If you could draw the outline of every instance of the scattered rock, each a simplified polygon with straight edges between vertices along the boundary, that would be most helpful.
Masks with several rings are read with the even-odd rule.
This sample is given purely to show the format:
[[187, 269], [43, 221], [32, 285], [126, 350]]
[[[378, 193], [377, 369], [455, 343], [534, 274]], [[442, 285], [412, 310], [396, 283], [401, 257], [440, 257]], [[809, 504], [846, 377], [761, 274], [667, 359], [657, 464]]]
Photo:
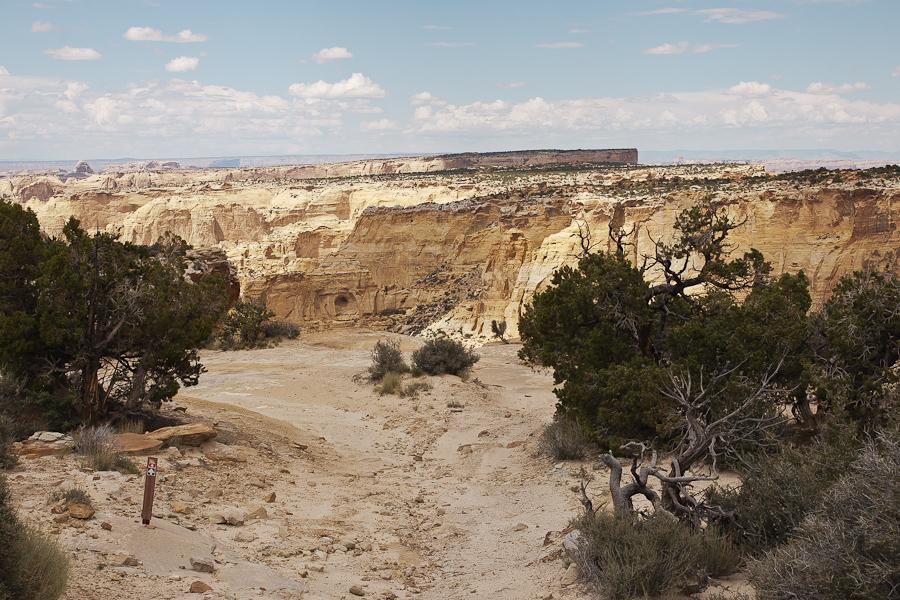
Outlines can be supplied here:
[[171, 506], [173, 512], [183, 514], [190, 514], [191, 509], [189, 505], [185, 502], [173, 502]]
[[306, 564], [305, 569], [309, 571], [320, 572], [324, 572], [324, 565], [310, 564]]
[[259, 488], [263, 488], [267, 485], [264, 481], [257, 477], [249, 477], [246, 481], [246, 483], [255, 487]]
[[357, 585], [354, 585], [349, 588], [349, 592], [354, 595], [357, 596], [364, 596], [366, 592], [363, 588]]
[[216, 569], [214, 561], [210, 558], [204, 557], [191, 557], [190, 562], [192, 569], [197, 572], [206, 573], [214, 573]]
[[276, 499], [276, 493], [273, 491], [264, 498], [265, 503], [273, 503]]
[[524, 445], [525, 444], [525, 440], [518, 440], [508, 443], [505, 447], [509, 449]]
[[83, 520], [86, 520], [92, 518], [96, 511], [91, 507], [87, 505], [79, 503], [68, 505], [68, 512], [71, 517]]
[[573, 585], [577, 582], [579, 574], [578, 568], [576, 564], [572, 563], [565, 572], [562, 577], [560, 581], [562, 586], [569, 586]]
[[212, 587], [202, 581], [197, 580], [192, 583], [189, 589], [190, 593], [196, 593], [198, 594], [207, 592], [212, 590]]
[[577, 550], [579, 545], [580, 533], [579, 531], [571, 531], [564, 537], [563, 544], [563, 548], [568, 551], [573, 552]]
[[234, 526], [243, 526], [245, 519], [244, 512], [237, 508], [231, 507], [229, 508], [225, 508], [221, 513], [225, 523]]
[[265, 508], [260, 506], [250, 512], [246, 514], [245, 519], [265, 519], [268, 517], [267, 512]]
[[209, 441], [201, 445], [200, 448], [206, 458], [210, 460], [220, 461], [247, 462], [247, 457], [230, 446], [213, 441]]
[[246, 543], [252, 542], [258, 539], [257, 535], [250, 531], [240, 531], [234, 538], [235, 541]]
[[206, 422], [198, 422], [189, 424], [162, 428], [146, 434], [149, 437], [172, 445], [173, 439], [178, 438], [179, 445], [192, 446], [198, 446], [216, 437], [218, 433], [212, 423]]
[[490, 435], [490, 433], [488, 430], [484, 430], [480, 432], [479, 431], [478, 437], [485, 437]]
[[119, 566], [134, 567], [140, 564], [136, 557], [127, 553], [123, 552], [118, 554], [115, 558], [113, 562], [114, 564]]
[[462, 453], [464, 454], [468, 454], [473, 452], [473, 450], [470, 444], [465, 444], [465, 445], [458, 446], [457, 451]]
[[108, 522], [103, 522], [102, 521], [101, 526], [104, 530], [111, 531], [112, 529], [112, 525]]
[[513, 527], [513, 531], [516, 532], [520, 532], [525, 530], [529, 528], [526, 524], [519, 522], [521, 523], [519, 523]]

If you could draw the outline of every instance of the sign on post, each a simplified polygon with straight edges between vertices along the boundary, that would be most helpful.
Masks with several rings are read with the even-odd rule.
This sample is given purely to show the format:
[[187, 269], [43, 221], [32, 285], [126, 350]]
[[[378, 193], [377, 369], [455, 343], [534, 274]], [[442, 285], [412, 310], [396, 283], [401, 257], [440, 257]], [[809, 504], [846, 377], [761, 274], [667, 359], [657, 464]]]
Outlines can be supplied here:
[[149, 525], [152, 514], [152, 508], [154, 497], [155, 483], [157, 472], [158, 459], [154, 457], [148, 457], [147, 468], [146, 472], [143, 505], [141, 516], [143, 525]]

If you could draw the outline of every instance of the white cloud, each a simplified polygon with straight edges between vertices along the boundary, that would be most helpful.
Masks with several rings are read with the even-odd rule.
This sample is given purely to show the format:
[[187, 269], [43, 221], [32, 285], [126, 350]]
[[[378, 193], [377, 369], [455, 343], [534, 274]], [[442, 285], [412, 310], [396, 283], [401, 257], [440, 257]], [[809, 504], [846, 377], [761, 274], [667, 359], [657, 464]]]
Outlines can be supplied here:
[[123, 35], [124, 38], [132, 41], [143, 41], [166, 42], [183, 43], [204, 42], [209, 39], [207, 35], [194, 33], [189, 29], [182, 30], [177, 35], [165, 35], [159, 30], [148, 27], [130, 27]]
[[361, 122], [360, 127], [361, 131], [366, 132], [374, 131], [375, 132], [379, 132], [392, 131], [398, 129], [397, 123], [386, 118], [376, 121]]
[[645, 54], [663, 55], [680, 54], [687, 52], [689, 43], [685, 41], [674, 44], [664, 44], [644, 50], [640, 53]]
[[521, 88], [525, 86], [525, 82], [511, 82], [507, 83], [497, 83], [496, 86], [500, 89], [510, 89]]
[[314, 99], [355, 98], [383, 98], [387, 96], [387, 92], [379, 85], [361, 73], [353, 73], [350, 78], [334, 83], [328, 83], [323, 80], [310, 84], [295, 83], [290, 86], [289, 90], [290, 94], [301, 98]]
[[676, 8], [665, 8], [656, 10], [641, 12], [631, 13], [636, 16], [647, 16], [661, 14], [674, 14], [686, 12], [686, 9]]
[[0, 66], [0, 76], [7, 75], [9, 75], [9, 71], [5, 68], [6, 67]]
[[541, 43], [535, 44], [535, 47], [541, 48], [558, 49], [575, 48], [582, 47], [586, 44], [578, 42], [558, 42], [554, 43]]
[[36, 33], [44, 33], [56, 31], [59, 31], [61, 28], [48, 22], [44, 22], [39, 20], [35, 20], [32, 24], [30, 31]]
[[344, 47], [333, 47], [331, 48], [324, 48], [312, 55], [313, 61], [319, 64], [323, 64], [327, 62], [340, 59], [351, 58], [355, 56]]
[[695, 45], [691, 47], [690, 52], [695, 54], [708, 52], [722, 48], [726, 48], [737, 47], [737, 44], [701, 44]]
[[46, 49], [42, 53], [49, 56], [54, 59], [61, 60], [97, 60], [103, 57], [101, 54], [92, 48], [74, 48], [66, 46], [56, 49]]
[[777, 19], [787, 17], [787, 14], [777, 13], [772, 11], [752, 10], [744, 10], [733, 8], [696, 9], [692, 14], [704, 16], [704, 22], [716, 22], [732, 24], [742, 24], [756, 21]]
[[442, 106], [448, 104], [445, 100], [439, 97], [435, 96], [429, 92], [425, 91], [413, 95], [409, 99], [411, 106], [419, 106], [427, 104], [438, 106]]
[[755, 81], [747, 82], [741, 81], [740, 83], [729, 88], [725, 92], [725, 94], [746, 97], [760, 97], [769, 95], [774, 91], [771, 85], [762, 83]]
[[199, 57], [180, 56], [172, 60], [165, 65], [165, 70], [169, 72], [178, 72], [195, 71], [199, 65]]
[[857, 82], [853, 84], [846, 83], [840, 86], [834, 84], [829, 82], [814, 82], [807, 87], [806, 92], [813, 94], [837, 94], [848, 93], [861, 90], [867, 90], [872, 88], [868, 84], [861, 82]]
[[434, 42], [426, 44], [430, 46], [441, 47], [460, 47], [471, 46], [474, 44], [469, 42]]

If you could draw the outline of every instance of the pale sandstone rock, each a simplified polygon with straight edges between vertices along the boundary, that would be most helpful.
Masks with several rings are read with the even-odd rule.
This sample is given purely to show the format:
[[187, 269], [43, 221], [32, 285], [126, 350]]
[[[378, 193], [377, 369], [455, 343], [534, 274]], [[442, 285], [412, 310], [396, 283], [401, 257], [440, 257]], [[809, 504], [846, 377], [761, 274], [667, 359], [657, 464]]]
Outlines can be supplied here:
[[204, 422], [197, 422], [184, 425], [163, 428], [144, 434], [148, 437], [166, 443], [172, 443], [176, 438], [180, 445], [191, 446], [198, 446], [216, 437], [217, 432], [212, 423]]

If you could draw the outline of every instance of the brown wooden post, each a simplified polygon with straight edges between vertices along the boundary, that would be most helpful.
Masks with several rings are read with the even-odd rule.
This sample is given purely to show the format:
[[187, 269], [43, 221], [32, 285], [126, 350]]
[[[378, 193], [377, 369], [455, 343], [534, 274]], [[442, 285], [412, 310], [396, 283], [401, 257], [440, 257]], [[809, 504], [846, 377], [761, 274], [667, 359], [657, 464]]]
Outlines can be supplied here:
[[149, 525], [152, 514], [152, 508], [154, 497], [156, 475], [157, 471], [158, 459], [154, 457], [148, 457], [147, 468], [146, 472], [143, 505], [141, 516], [143, 525]]

